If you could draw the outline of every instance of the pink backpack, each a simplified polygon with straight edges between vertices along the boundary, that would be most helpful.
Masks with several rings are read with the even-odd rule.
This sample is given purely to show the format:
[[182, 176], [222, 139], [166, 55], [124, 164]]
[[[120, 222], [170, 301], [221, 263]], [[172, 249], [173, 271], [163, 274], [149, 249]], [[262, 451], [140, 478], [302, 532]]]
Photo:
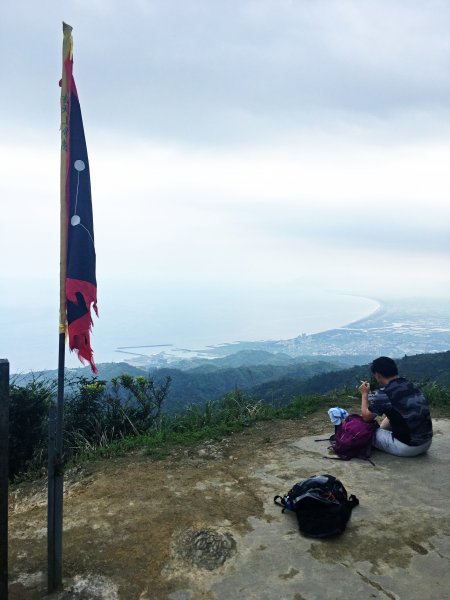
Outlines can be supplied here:
[[367, 422], [360, 415], [352, 414], [347, 417], [342, 423], [335, 428], [335, 434], [328, 439], [332, 443], [328, 448], [334, 451], [337, 457], [325, 457], [343, 460], [349, 460], [353, 458], [359, 458], [367, 460], [374, 464], [370, 459], [373, 438], [379, 425], [375, 420]]

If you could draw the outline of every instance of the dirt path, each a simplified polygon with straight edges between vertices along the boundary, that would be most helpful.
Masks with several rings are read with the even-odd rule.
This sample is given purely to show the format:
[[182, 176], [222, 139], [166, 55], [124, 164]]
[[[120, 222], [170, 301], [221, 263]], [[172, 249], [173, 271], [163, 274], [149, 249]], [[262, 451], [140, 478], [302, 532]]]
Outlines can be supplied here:
[[[286, 421], [261, 423], [224, 439], [218, 443], [207, 442], [188, 449], [177, 449], [165, 460], [155, 460], [139, 452], [126, 457], [95, 463], [67, 476], [64, 511], [64, 541], [63, 576], [68, 581], [78, 575], [99, 574], [118, 583], [119, 598], [130, 599], [145, 597], [146, 589], [151, 600], [163, 599], [180, 585], [176, 577], [168, 577], [168, 568], [175, 575], [176, 567], [169, 565], [174, 543], [183, 532], [213, 529], [218, 532], [230, 529], [240, 532], [249, 531], [249, 516], [262, 516], [264, 500], [255, 493], [255, 482], [248, 470], [258, 469], [266, 460], [268, 450], [271, 446], [285, 444], [303, 434], [330, 429], [324, 416], [315, 416], [307, 421]], [[46, 483], [41, 482], [33, 486], [24, 485], [11, 497], [10, 534], [10, 580], [23, 584], [32, 591], [31, 599], [45, 597], [46, 573]], [[221, 542], [217, 539], [218, 564], [223, 560]], [[193, 561], [180, 554], [180, 563]], [[285, 475], [287, 483], [295, 475], [290, 473]]]

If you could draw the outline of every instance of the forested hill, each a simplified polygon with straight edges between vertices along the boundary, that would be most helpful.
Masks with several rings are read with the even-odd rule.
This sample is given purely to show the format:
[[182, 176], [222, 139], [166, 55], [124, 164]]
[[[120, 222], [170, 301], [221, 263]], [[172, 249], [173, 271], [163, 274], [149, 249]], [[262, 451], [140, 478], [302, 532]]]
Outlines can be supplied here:
[[[134, 377], [141, 376], [150, 376], [158, 386], [170, 375], [171, 383], [164, 409], [168, 411], [181, 410], [188, 404], [203, 404], [210, 400], [216, 400], [221, 398], [227, 393], [237, 388], [243, 391], [247, 391], [255, 386], [271, 381], [276, 381], [284, 377], [293, 380], [303, 380], [318, 374], [337, 370], [341, 367], [340, 363], [334, 360], [310, 360], [300, 359], [296, 361], [289, 358], [287, 364], [275, 364], [286, 362], [275, 355], [269, 355], [273, 357], [274, 364], [256, 364], [245, 366], [232, 367], [222, 366], [228, 364], [234, 364], [232, 355], [225, 360], [211, 361], [207, 364], [186, 370], [172, 368], [152, 369], [152, 370], [137, 368], [126, 363], [107, 363], [98, 365], [99, 372], [98, 379], [108, 382], [124, 373]], [[57, 376], [56, 370], [13, 376], [13, 381], [19, 385], [25, 385], [34, 379], [49, 380], [55, 380]], [[66, 375], [68, 381], [81, 377], [89, 379], [91, 375], [90, 368], [82, 368], [68, 371]], [[266, 361], [269, 353], [263, 353]]]
[[[203, 404], [210, 400], [216, 400], [237, 388], [252, 396], [256, 400], [285, 404], [294, 396], [302, 394], [322, 394], [347, 387], [356, 392], [361, 380], [370, 377], [369, 364], [347, 368], [336, 362], [332, 362], [330, 356], [330, 361], [322, 360], [298, 362], [294, 364], [280, 365], [266, 364], [243, 366], [233, 368], [208, 364], [184, 371], [169, 368], [150, 371], [133, 367], [126, 363], [114, 363], [99, 365], [99, 378], [108, 381], [125, 373], [134, 376], [151, 376], [157, 385], [163, 382], [168, 375], [172, 380], [164, 410], [168, 411], [181, 410], [188, 404]], [[406, 356], [397, 361], [402, 375], [418, 383], [428, 380], [435, 381], [444, 385], [450, 385], [450, 351], [437, 353]], [[17, 378], [17, 385], [24, 385], [33, 377], [40, 376], [44, 379], [55, 379], [57, 372], [48, 372], [41, 374], [28, 374]], [[91, 374], [87, 368], [68, 372], [69, 379], [79, 376], [90, 378]]]
[[[283, 404], [290, 401], [293, 396], [301, 394], [324, 394], [334, 390], [346, 388], [354, 389], [356, 394], [361, 381], [370, 378], [370, 364], [315, 375], [306, 379], [300, 379], [292, 377], [283, 377], [252, 388], [249, 392], [255, 399], [259, 399], [270, 402], [276, 399]], [[445, 385], [450, 385], [450, 351], [445, 352], [407, 356], [397, 360], [400, 375], [418, 384], [428, 381], [433, 381]]]
[[194, 403], [203, 404], [210, 400], [216, 400], [222, 397], [227, 393], [237, 388], [243, 391], [247, 391], [259, 385], [285, 378], [300, 381], [305, 380], [315, 375], [338, 369], [339, 365], [334, 362], [312, 361], [292, 365], [287, 367], [275, 365], [258, 365], [234, 368], [227, 368], [201, 367], [187, 371], [183, 371], [176, 369], [159, 369], [151, 373], [157, 385], [161, 384], [167, 376], [171, 377], [171, 384], [165, 409], [170, 411], [184, 408], [188, 404]]

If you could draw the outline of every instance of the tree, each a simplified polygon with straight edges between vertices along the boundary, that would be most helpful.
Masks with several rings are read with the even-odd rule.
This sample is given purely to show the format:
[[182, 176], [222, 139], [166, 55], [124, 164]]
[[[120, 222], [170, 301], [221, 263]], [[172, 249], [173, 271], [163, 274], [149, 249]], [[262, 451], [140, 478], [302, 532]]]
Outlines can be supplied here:
[[155, 385], [153, 378], [142, 376], [133, 376], [124, 374], [112, 380], [114, 386], [120, 384], [124, 389], [128, 391], [135, 400], [137, 405], [134, 411], [134, 417], [146, 431], [155, 426], [159, 431], [161, 427], [161, 416], [162, 406], [167, 397], [172, 379], [168, 375], [159, 387]]

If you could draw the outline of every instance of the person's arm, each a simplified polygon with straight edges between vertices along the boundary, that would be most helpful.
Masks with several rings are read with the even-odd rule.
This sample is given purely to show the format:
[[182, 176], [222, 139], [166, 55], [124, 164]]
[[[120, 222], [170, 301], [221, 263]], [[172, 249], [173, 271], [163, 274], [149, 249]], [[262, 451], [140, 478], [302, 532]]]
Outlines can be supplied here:
[[391, 425], [389, 420], [388, 417], [385, 417], [380, 424], [380, 428], [383, 429], [387, 430], [391, 430]]
[[371, 421], [375, 419], [377, 415], [373, 413], [369, 410], [369, 404], [368, 399], [370, 388], [370, 384], [367, 382], [363, 382], [359, 388], [361, 395], [361, 414], [362, 418], [366, 421]]

